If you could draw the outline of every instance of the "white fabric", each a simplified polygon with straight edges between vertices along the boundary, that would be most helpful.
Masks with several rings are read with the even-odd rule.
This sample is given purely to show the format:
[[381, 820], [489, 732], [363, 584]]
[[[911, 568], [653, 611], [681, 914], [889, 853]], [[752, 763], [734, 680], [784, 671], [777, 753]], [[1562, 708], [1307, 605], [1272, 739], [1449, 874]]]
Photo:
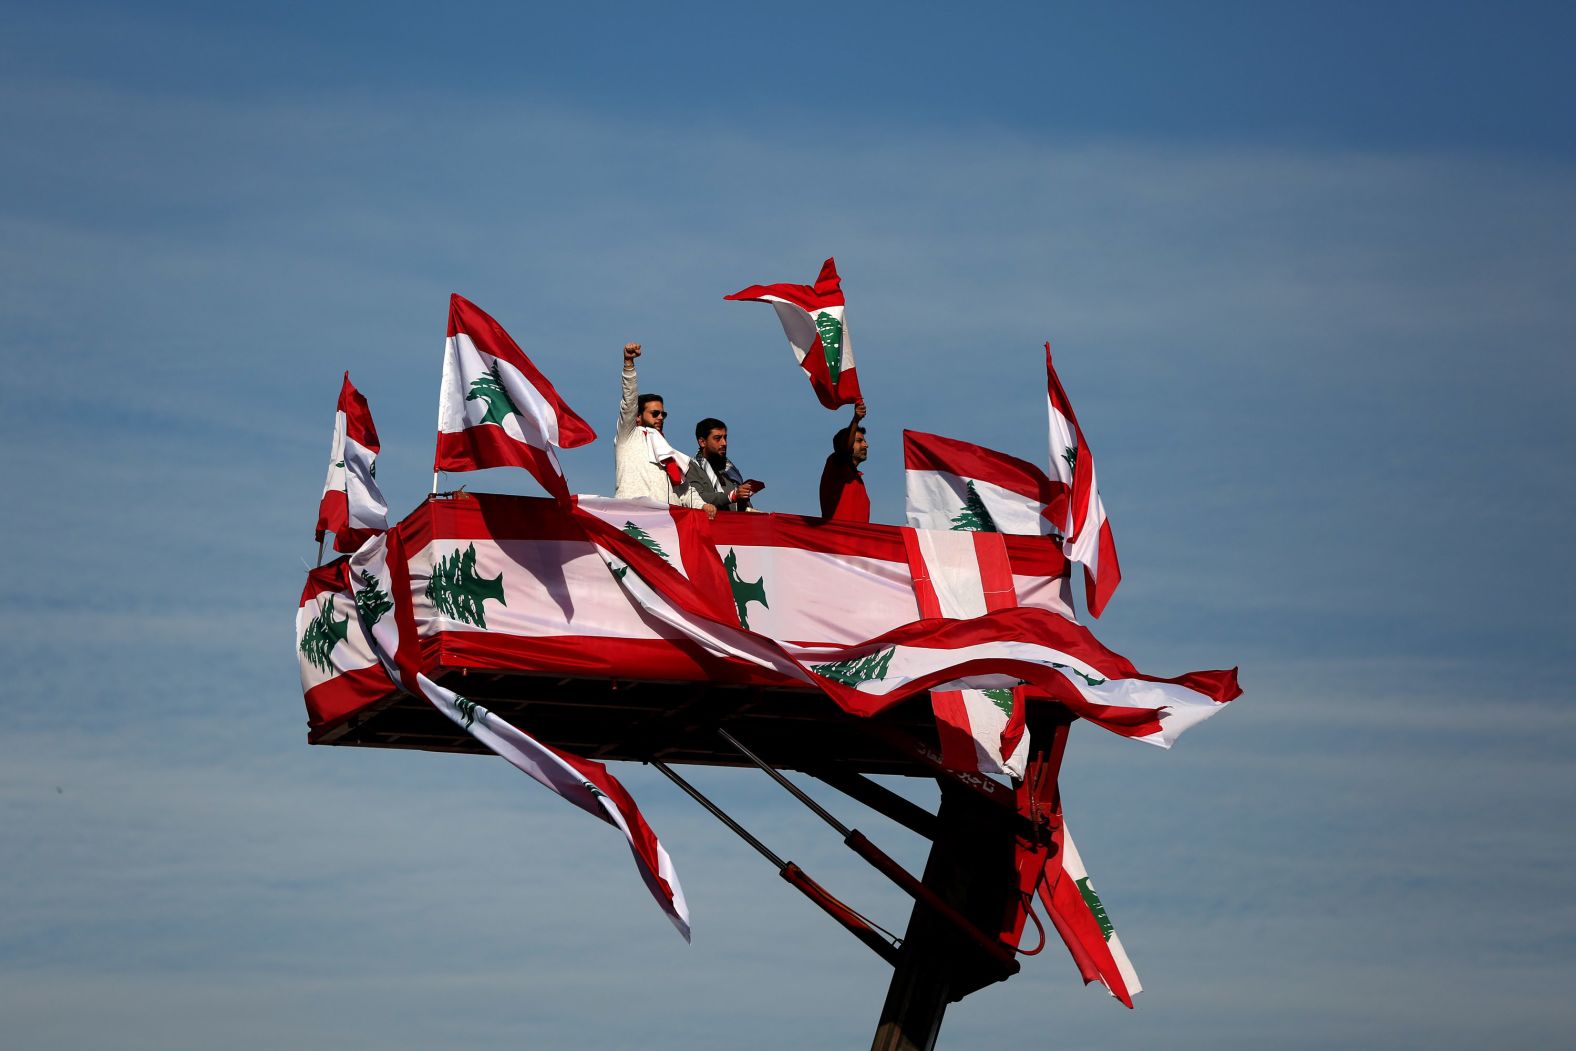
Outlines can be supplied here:
[[907, 523], [917, 529], [950, 530], [956, 528], [953, 523], [966, 505], [966, 489], [970, 483], [1001, 533], [1028, 535], [1047, 535], [1059, 531], [1060, 523], [1053, 523], [1042, 514], [1045, 505], [1024, 495], [976, 478], [967, 478], [948, 472], [909, 469], [905, 471]]
[[811, 348], [815, 346], [820, 333], [815, 325], [815, 317], [822, 314], [833, 316], [843, 325], [841, 357], [839, 371], [848, 371], [855, 368], [850, 335], [844, 318], [845, 306], [832, 306], [809, 312], [795, 304], [770, 296], [763, 296], [763, 300], [771, 303], [777, 314], [797, 360], [801, 366]]
[[488, 403], [482, 398], [467, 399], [471, 383], [496, 370], [500, 383], [517, 410], [505, 417], [499, 426], [512, 438], [537, 448], [550, 449], [559, 445], [559, 430], [556, 410], [528, 379], [507, 361], [481, 352], [468, 334], [460, 333], [446, 339], [438, 422], [439, 432], [454, 433], [478, 425], [488, 410]]

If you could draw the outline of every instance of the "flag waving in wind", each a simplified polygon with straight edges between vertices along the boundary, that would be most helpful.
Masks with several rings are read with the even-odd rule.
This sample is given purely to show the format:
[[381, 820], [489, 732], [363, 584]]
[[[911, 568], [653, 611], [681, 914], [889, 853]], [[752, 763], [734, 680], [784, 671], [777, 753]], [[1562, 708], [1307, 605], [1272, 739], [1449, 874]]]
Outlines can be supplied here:
[[814, 285], [786, 284], [754, 285], [723, 298], [727, 300], [768, 302], [774, 306], [798, 362], [810, 380], [818, 400], [829, 409], [856, 402], [862, 398], [844, 317], [845, 302], [834, 260], [827, 258]]
[[477, 306], [455, 293], [451, 298], [440, 399], [435, 471], [465, 471], [504, 466], [524, 467], [556, 498], [567, 501], [568, 489], [554, 450], [582, 446], [596, 439], [594, 430], [568, 406], [500, 324]]
[[380, 445], [367, 401], [351, 383], [346, 371], [338, 399], [329, 466], [321, 499], [315, 539], [321, 542], [327, 532], [334, 532], [334, 551], [353, 552], [372, 536], [387, 530], [387, 505], [375, 481], [375, 462]]
[[1048, 408], [1051, 469], [1072, 492], [1064, 532], [1064, 552], [1067, 558], [1084, 566], [1087, 606], [1092, 616], [1099, 617], [1121, 578], [1113, 536], [1097, 487], [1094, 463], [1073, 410], [1052, 364], [1049, 342], [1045, 344], [1048, 381]]

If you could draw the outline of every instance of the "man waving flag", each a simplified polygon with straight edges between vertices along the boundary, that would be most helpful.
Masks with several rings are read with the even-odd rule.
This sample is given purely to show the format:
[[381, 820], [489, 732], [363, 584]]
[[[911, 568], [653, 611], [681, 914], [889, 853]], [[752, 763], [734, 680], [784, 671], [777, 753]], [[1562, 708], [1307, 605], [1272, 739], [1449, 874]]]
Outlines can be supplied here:
[[1071, 494], [1064, 533], [1064, 553], [1069, 560], [1081, 563], [1085, 568], [1086, 603], [1091, 615], [1099, 617], [1121, 578], [1113, 536], [1097, 487], [1094, 464], [1073, 410], [1052, 364], [1049, 342], [1045, 344], [1048, 381], [1048, 406], [1051, 467], [1060, 481], [1069, 487]]
[[321, 499], [315, 538], [321, 544], [326, 532], [334, 532], [334, 551], [353, 552], [371, 537], [387, 530], [387, 505], [375, 481], [375, 459], [381, 447], [367, 401], [352, 384], [346, 370], [337, 404], [329, 466]]
[[788, 284], [754, 285], [723, 298], [727, 300], [768, 302], [774, 306], [798, 362], [810, 380], [818, 400], [829, 410], [856, 402], [862, 398], [844, 317], [845, 303], [834, 258], [827, 258], [814, 285]]
[[504, 466], [524, 467], [559, 501], [568, 500], [568, 489], [554, 450], [582, 446], [596, 439], [594, 430], [565, 404], [546, 377], [539, 372], [501, 325], [470, 301], [454, 293], [451, 298], [440, 399], [435, 471], [465, 471]]

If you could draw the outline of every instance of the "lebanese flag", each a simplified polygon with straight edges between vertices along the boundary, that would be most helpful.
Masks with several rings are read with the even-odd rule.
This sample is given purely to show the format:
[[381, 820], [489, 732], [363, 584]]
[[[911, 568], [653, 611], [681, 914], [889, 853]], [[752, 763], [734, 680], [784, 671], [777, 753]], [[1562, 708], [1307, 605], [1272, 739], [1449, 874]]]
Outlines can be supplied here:
[[372, 536], [387, 530], [387, 505], [375, 481], [375, 459], [381, 447], [367, 401], [352, 384], [346, 370], [337, 404], [329, 465], [321, 499], [315, 539], [321, 543], [326, 532], [334, 532], [334, 550], [346, 553], [354, 551]]
[[471, 302], [454, 293], [451, 297], [440, 398], [434, 471], [464, 471], [511, 466], [527, 468], [543, 487], [561, 501], [568, 501], [568, 489], [554, 449], [579, 447], [595, 440], [595, 431], [567, 405], [499, 323]]
[[748, 663], [819, 688], [848, 713], [870, 716], [922, 690], [1009, 689], [1027, 681], [1079, 716], [1117, 734], [1167, 748], [1187, 729], [1215, 714], [1240, 693], [1235, 669], [1194, 672], [1168, 679], [1147, 675], [1096, 640], [1086, 627], [1046, 610], [1024, 607], [998, 609], [970, 619], [925, 619], [904, 625], [854, 645], [797, 643], [742, 629], [742, 619], [719, 609], [720, 596], [699, 578], [715, 578], [717, 570], [698, 572], [702, 557], [717, 558], [715, 549], [685, 551], [683, 572], [608, 517], [577, 507], [574, 513], [625, 591], [651, 616], [674, 629], [712, 655]]
[[[1018, 606], [1003, 537], [976, 531], [958, 533], [926, 529], [907, 529], [904, 536], [919, 614], [924, 618], [971, 618], [990, 611]], [[930, 695], [944, 764], [952, 769], [1008, 774], [1021, 780], [1029, 747], [1021, 685], [991, 689], [933, 690]]]
[[367, 604], [362, 596], [372, 593], [399, 596], [398, 601], [367, 627], [381, 663], [410, 693], [423, 698], [493, 752], [571, 804], [619, 829], [625, 835], [645, 885], [686, 941], [690, 940], [689, 911], [672, 862], [624, 786], [602, 764], [543, 744], [478, 703], [437, 684], [421, 671], [408, 562], [401, 535], [396, 531], [360, 548], [351, 559], [349, 576], [358, 606]]
[[1112, 995], [1129, 1008], [1133, 1007], [1132, 996], [1143, 990], [1135, 970], [1094, 887], [1064, 821], [1057, 834], [1063, 848], [1045, 866], [1046, 880], [1038, 885], [1038, 893], [1054, 926], [1068, 947], [1086, 985], [1097, 981], [1105, 985]]
[[1052, 364], [1049, 342], [1045, 343], [1048, 383], [1048, 406], [1051, 467], [1060, 481], [1069, 488], [1071, 496], [1064, 522], [1064, 552], [1067, 558], [1084, 566], [1086, 587], [1086, 604], [1092, 616], [1099, 617], [1120, 581], [1121, 574], [1110, 526], [1097, 487], [1094, 462], [1072, 408]]
[[754, 285], [727, 296], [725, 300], [769, 302], [774, 306], [799, 365], [809, 378], [818, 399], [825, 408], [832, 409], [858, 401], [861, 397], [854, 359], [844, 317], [845, 303], [834, 258], [827, 258], [814, 285], [788, 284]]
[[[321, 726], [398, 690], [380, 662], [351, 589], [346, 558], [342, 557], [310, 571], [300, 599], [296, 621], [296, 641], [302, 687], [311, 726]], [[368, 614], [375, 613], [386, 604], [373, 593], [364, 593]]]
[[963, 441], [906, 429], [903, 433], [908, 525], [918, 529], [992, 532], [1062, 537], [1070, 486], [1052, 479], [1030, 462]]

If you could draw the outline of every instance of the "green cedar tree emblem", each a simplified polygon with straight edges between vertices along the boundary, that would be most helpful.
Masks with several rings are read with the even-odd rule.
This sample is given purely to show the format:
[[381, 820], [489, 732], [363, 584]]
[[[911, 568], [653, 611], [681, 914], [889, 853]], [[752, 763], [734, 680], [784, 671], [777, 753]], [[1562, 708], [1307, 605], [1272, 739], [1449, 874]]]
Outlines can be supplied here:
[[1010, 718], [1013, 708], [1013, 688], [990, 688], [980, 691], [1006, 715]]
[[764, 587], [764, 576], [752, 583], [742, 579], [738, 572], [736, 551], [731, 547], [728, 554], [724, 559], [724, 565], [728, 572], [730, 587], [742, 629], [749, 629], [747, 606], [749, 602], [757, 602], [765, 608], [769, 608]]
[[1059, 664], [1053, 662], [1052, 667], [1059, 669], [1076, 676], [1084, 681], [1088, 686], [1093, 687], [1105, 684], [1109, 680], [1089, 675], [1067, 665]]
[[495, 361], [487, 375], [472, 381], [466, 401], [481, 399], [487, 403], [487, 410], [477, 424], [493, 423], [501, 426], [507, 416], [518, 412], [503, 385], [498, 366]]
[[355, 602], [359, 613], [368, 628], [376, 624], [394, 606], [388, 594], [382, 590], [378, 579], [364, 570], [359, 573], [360, 588], [355, 595]]
[[309, 662], [320, 670], [326, 672], [331, 670], [331, 653], [337, 643], [348, 638], [348, 616], [337, 620], [333, 616], [332, 599], [326, 599], [319, 603], [318, 613], [308, 625], [302, 637], [299, 647], [301, 653]]
[[[655, 539], [631, 521], [627, 521], [621, 530], [636, 540], [671, 565], [672, 560]], [[621, 582], [630, 568], [626, 565], [612, 571], [615, 578]]]
[[819, 334], [831, 381], [834, 385], [838, 382], [843, 360], [843, 349], [844, 327], [840, 319], [829, 313], [823, 312], [815, 315], [814, 324]]
[[463, 551], [455, 551], [437, 563], [425, 592], [437, 612], [450, 618], [486, 628], [484, 600], [493, 599], [507, 606], [501, 574], [490, 579], [479, 576], [476, 570], [476, 550], [473, 542]]
[[953, 518], [950, 527], [952, 531], [970, 531], [1001, 532], [997, 526], [980, 496], [973, 481], [966, 482], [965, 503], [959, 514]]
[[839, 662], [810, 666], [811, 670], [823, 676], [853, 687], [867, 681], [884, 678], [896, 647], [888, 647], [868, 655]]
[[456, 694], [455, 706], [461, 715], [464, 727], [468, 729], [472, 726], [477, 717], [478, 703]]
[[1082, 897], [1100, 927], [1104, 940], [1109, 941], [1114, 931], [1114, 927], [1100, 899], [1093, 889], [1090, 878], [1086, 876], [1075, 881]]
[[1070, 471], [1075, 471], [1078, 454], [1078, 447], [1075, 445], [1065, 447], [1062, 454], [1062, 458], [1067, 464]]

